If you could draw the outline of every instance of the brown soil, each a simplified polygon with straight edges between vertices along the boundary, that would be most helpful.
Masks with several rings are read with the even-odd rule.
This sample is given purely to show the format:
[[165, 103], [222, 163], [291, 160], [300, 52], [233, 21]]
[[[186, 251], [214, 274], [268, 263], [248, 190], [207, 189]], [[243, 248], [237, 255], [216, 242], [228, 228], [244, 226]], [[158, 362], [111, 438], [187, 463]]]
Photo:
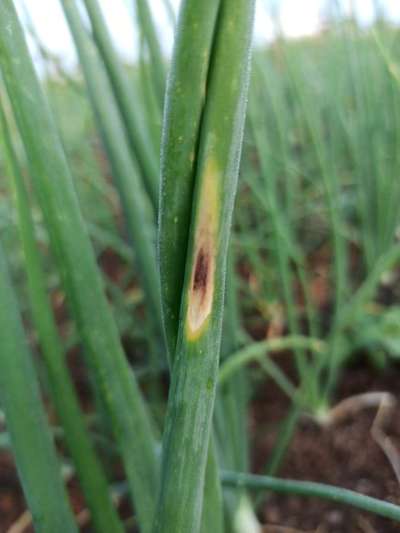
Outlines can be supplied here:
[[[298, 425], [279, 473], [280, 477], [321, 482], [355, 490], [367, 495], [400, 504], [400, 487], [389, 461], [371, 434], [371, 428], [377, 413], [377, 408], [363, 408], [354, 415], [350, 414], [333, 426], [323, 427], [312, 420], [303, 418]], [[323, 533], [392, 533], [400, 531], [400, 526], [391, 521], [339, 505], [314, 499], [293, 496], [271, 495], [261, 506], [260, 517], [267, 526], [265, 533], [289, 533], [293, 531]], [[260, 386], [254, 402], [251, 419], [254, 432], [256, 452], [253, 467], [256, 472], [262, 472], [275, 441], [279, 424], [287, 412], [288, 406], [287, 401], [273, 383], [269, 382]], [[381, 373], [366, 365], [365, 360], [347, 369], [341, 380], [336, 397], [337, 401], [365, 392], [384, 391], [391, 392], [399, 402], [400, 382], [400, 367], [392, 367]], [[396, 406], [385, 426], [385, 432], [400, 452], [400, 420]], [[281, 529], [279, 525], [295, 529]]]

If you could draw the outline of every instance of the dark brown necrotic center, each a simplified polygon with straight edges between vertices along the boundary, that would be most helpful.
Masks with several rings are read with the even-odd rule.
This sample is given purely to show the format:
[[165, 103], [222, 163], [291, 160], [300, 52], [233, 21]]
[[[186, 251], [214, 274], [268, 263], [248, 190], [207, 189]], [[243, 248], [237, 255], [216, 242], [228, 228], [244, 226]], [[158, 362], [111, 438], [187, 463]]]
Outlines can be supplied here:
[[199, 251], [197, 258], [196, 263], [193, 282], [193, 290], [195, 291], [204, 290], [207, 285], [208, 274], [209, 264], [208, 255], [204, 251], [202, 247]]

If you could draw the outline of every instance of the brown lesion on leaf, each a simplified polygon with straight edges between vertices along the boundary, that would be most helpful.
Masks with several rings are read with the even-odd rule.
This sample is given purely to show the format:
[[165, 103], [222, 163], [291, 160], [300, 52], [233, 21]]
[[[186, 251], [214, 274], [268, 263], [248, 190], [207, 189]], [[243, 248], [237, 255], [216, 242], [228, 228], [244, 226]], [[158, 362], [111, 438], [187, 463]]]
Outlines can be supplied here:
[[214, 274], [215, 264], [213, 247], [212, 243], [214, 239], [209, 238], [204, 240], [198, 248], [195, 258], [191, 279], [189, 293], [188, 323], [189, 335], [191, 339], [197, 338], [211, 311], [214, 291]]
[[189, 340], [196, 340], [202, 332], [212, 309], [214, 293], [215, 277], [216, 234], [218, 223], [218, 199], [217, 190], [218, 184], [216, 168], [210, 163], [206, 169], [203, 182], [196, 225], [192, 269], [189, 287], [187, 317], [187, 334]]

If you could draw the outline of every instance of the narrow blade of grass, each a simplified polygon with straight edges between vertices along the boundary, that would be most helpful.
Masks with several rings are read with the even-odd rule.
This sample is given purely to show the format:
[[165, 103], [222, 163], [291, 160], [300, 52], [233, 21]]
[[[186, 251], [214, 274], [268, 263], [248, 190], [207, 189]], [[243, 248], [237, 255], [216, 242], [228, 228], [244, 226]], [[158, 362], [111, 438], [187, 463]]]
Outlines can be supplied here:
[[159, 99], [160, 105], [162, 107], [164, 98], [165, 86], [165, 68], [161, 46], [157, 33], [154, 21], [148, 0], [134, 0], [139, 28], [147, 45], [148, 49], [154, 87]]
[[[242, 349], [230, 355], [222, 364], [219, 373], [219, 383], [222, 384], [245, 365], [251, 362], [258, 361], [262, 361], [266, 356], [266, 352], [276, 351], [288, 349], [293, 350], [297, 348], [314, 351], [320, 354], [324, 348], [324, 343], [320, 340], [298, 335], [294, 335], [280, 338], [275, 338], [250, 344]], [[276, 370], [280, 373], [279, 369]]]
[[222, 472], [221, 478], [224, 485], [228, 486], [245, 487], [256, 490], [267, 490], [275, 492], [279, 494], [286, 494], [310, 497], [314, 497], [348, 505], [400, 522], [400, 506], [381, 500], [376, 499], [350, 490], [314, 482], [300, 481], [248, 474], [232, 472]]
[[[145, 185], [154, 207], [156, 210], [158, 203], [158, 155], [153, 151], [151, 140], [140, 112], [135, 101], [135, 95], [133, 90], [116, 53], [104, 18], [97, 0], [84, 0], [85, 5], [91, 22], [94, 38], [103, 59], [116, 99], [117, 104], [128, 135], [128, 139], [132, 150], [135, 155], [145, 179]], [[86, 62], [82, 61], [82, 52], [81, 55], [82, 66]]]
[[135, 257], [148, 304], [150, 321], [153, 322], [153, 335], [161, 334], [161, 315], [159, 283], [156, 266], [155, 249], [155, 232], [154, 219], [150, 213], [149, 199], [142, 185], [139, 172], [130, 154], [119, 112], [116, 106], [109, 83], [102, 64], [92, 41], [84, 28], [75, 0], [61, 0], [62, 5], [79, 55], [90, 98], [95, 115], [111, 164], [124, 211], [128, 231], [135, 249]]
[[27, 501], [33, 517], [33, 522], [38, 533], [53, 533], [57, 531], [68, 533], [77, 533], [77, 529], [61, 477], [61, 470], [43, 408], [38, 384], [31, 356], [27, 344], [16, 300], [7, 271], [3, 250], [0, 246], [0, 293], [1, 297], [0, 314], [0, 394], [2, 407], [4, 411], [19, 474]]

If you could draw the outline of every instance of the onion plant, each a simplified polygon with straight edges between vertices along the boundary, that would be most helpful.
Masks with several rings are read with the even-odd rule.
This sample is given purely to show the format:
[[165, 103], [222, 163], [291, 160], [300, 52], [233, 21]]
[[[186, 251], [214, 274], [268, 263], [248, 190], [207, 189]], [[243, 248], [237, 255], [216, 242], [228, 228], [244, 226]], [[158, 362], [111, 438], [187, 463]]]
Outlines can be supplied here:
[[163, 316], [165, 331], [170, 358], [174, 358], [178, 331], [181, 295], [186, 261], [186, 254], [191, 212], [191, 204], [194, 188], [196, 160], [195, 156], [204, 107], [207, 82], [219, 3], [212, 0], [208, 0], [198, 5], [194, 2], [185, 1], [181, 7], [172, 63], [167, 89], [161, 159], [161, 186], [158, 242]]
[[63, 350], [46, 292], [46, 283], [34, 231], [34, 224], [30, 211], [27, 191], [20, 169], [3, 108], [0, 105], [0, 117], [1, 131], [4, 142], [4, 152], [7, 157], [9, 174], [12, 178], [18, 217], [18, 223], [25, 260], [33, 317], [36, 324], [48, 373], [52, 396], [65, 432], [65, 436], [93, 517], [93, 521], [98, 531], [123, 531], [110, 497], [107, 481], [92, 447], [69, 374], [65, 363]]
[[0, 55], [2, 72], [28, 158], [33, 182], [41, 205], [55, 255], [58, 261], [63, 281], [85, 348], [89, 364], [94, 373], [124, 460], [128, 477], [139, 516], [145, 531], [151, 522], [154, 508], [154, 495], [157, 485], [158, 471], [150, 416], [139, 389], [125, 359], [115, 323], [106, 300], [102, 284], [80, 210], [71, 175], [49, 107], [34, 70], [19, 21], [12, 0], [0, 3]]
[[[204, 91], [207, 81], [219, 2], [204, 2], [198, 6], [193, 2], [185, 2], [181, 7], [179, 24], [175, 39], [174, 57], [167, 88], [166, 107], [163, 134], [163, 145], [161, 161], [162, 173], [159, 226], [159, 252], [161, 288], [164, 325], [171, 370], [173, 366], [179, 323], [179, 309], [181, 298], [191, 211], [191, 205], [194, 185], [195, 161], [194, 154], [197, 148], [199, 132], [205, 98]], [[222, 512], [214, 448], [211, 446], [208, 460], [206, 474], [204, 511], [202, 521], [202, 530], [207, 531], [211, 526], [216, 531], [220, 531], [222, 526]], [[192, 94], [192, 102], [182, 96]]]
[[[160, 497], [153, 531], [198, 531], [200, 524], [205, 469], [216, 387], [223, 313], [226, 261], [232, 212], [236, 188], [245, 113], [249, 72], [249, 53], [253, 25], [254, 1], [225, 0], [220, 3], [210, 65], [206, 84], [203, 88], [204, 107], [196, 151], [188, 154], [195, 162], [192, 198], [187, 193], [187, 174], [179, 172], [172, 177], [170, 172], [162, 177], [165, 182], [162, 194], [161, 218], [168, 205], [177, 206], [176, 196], [181, 194], [178, 181], [183, 179], [185, 198], [180, 201], [185, 204], [182, 217], [179, 209], [173, 216], [177, 225], [185, 222], [189, 210], [190, 226], [186, 244], [178, 252], [184, 255], [184, 277], [179, 305], [179, 322], [176, 334], [176, 343], [163, 447], [162, 475]], [[172, 236], [165, 228], [158, 236], [165, 249]], [[164, 168], [168, 166], [170, 160], [164, 159]], [[199, 28], [194, 24], [186, 30]], [[166, 103], [167, 114], [172, 112]], [[169, 263], [174, 256], [168, 255]], [[169, 184], [173, 178], [176, 185]], [[160, 261], [165, 260], [161, 252]], [[184, 93], [180, 98], [189, 96]]]
[[[250, 59], [255, 0], [181, 0], [169, 73], [148, 0], [132, 1], [140, 37], [140, 57], [130, 72], [119, 60], [99, 0], [60, 0], [77, 50], [84, 83], [56, 64], [67, 91], [74, 91], [90, 123], [84, 134], [98, 128], [113, 180], [104, 175], [87, 144], [64, 135], [59, 106], [37, 76], [13, 0], [0, 1], [0, 71], [8, 97], [0, 91], [1, 155], [14, 192], [16, 219], [23, 251], [29, 304], [23, 308], [37, 332], [38, 369], [42, 362], [63, 440], [90, 511], [94, 532], [120, 533], [124, 528], [111, 497], [112, 492], [131, 495], [135, 524], [143, 533], [261, 533], [257, 510], [266, 491], [326, 499], [400, 521], [400, 507], [336, 487], [275, 477], [302, 412], [325, 417], [342, 365], [350, 352], [349, 332], [372, 300], [383, 275], [400, 261], [400, 247], [394, 236], [399, 222], [398, 152], [397, 147], [400, 99], [389, 42], [378, 28], [372, 40], [332, 32], [315, 48], [309, 42], [286, 43], [279, 29], [277, 44], [266, 52], [256, 51], [250, 83]], [[0, 401], [22, 485], [38, 533], [77, 532], [41, 392], [41, 381], [31, 356], [4, 250], [0, 247]], [[281, 388], [291, 402], [286, 419], [281, 420], [275, 448], [265, 460], [265, 475], [250, 475], [250, 442], [247, 425], [254, 377], [264, 384], [263, 372]], [[125, 469], [126, 481], [117, 486], [108, 481], [81, 409], [65, 362], [66, 345], [81, 345], [93, 395]], [[37, 201], [43, 220], [42, 244], [50, 249], [76, 332], [63, 342], [47, 295], [48, 283], [32, 210]], [[128, 240], [86, 217], [89, 203], [96, 203], [94, 193], [123, 213]], [[102, 277], [90, 237], [99, 252], [111, 248], [129, 267], [122, 283]], [[323, 249], [334, 250], [326, 277], [327, 303], [319, 303], [311, 259]], [[128, 363], [120, 338], [125, 334], [146, 340], [145, 363]], [[291, 380], [271, 355], [282, 350], [293, 353], [296, 376]], [[353, 280], [348, 269], [355, 254], [363, 268]], [[377, 111], [376, 102], [391, 101], [394, 112]], [[30, 29], [47, 64], [55, 62]], [[242, 150], [248, 92], [250, 99], [243, 159]], [[324, 323], [323, 305], [331, 306], [330, 324]], [[135, 303], [127, 307], [125, 289], [130, 287]], [[72, 166], [74, 149], [81, 158], [79, 169]], [[90, 187], [82, 194], [84, 175], [90, 175]], [[0, 227], [13, 223], [9, 205], [6, 222]], [[169, 375], [168, 402], [163, 393]], [[333, 75], [324, 63], [337, 65]], [[238, 209], [233, 209], [239, 186]], [[242, 158], [242, 180], [237, 179]], [[138, 304], [142, 313], [130, 313]]]
[[[359, 306], [357, 315], [349, 316], [347, 310], [375, 277], [375, 285], [368, 297], [372, 299], [379, 282], [375, 274], [387, 254], [396, 253], [395, 230], [399, 220], [398, 201], [398, 182], [393, 177], [397, 167], [397, 154], [394, 149], [399, 93], [393, 90], [395, 82], [385, 70], [385, 65], [369, 35], [360, 33], [356, 26], [349, 31], [339, 24], [332, 27], [323, 40], [292, 42], [285, 40], [278, 28], [279, 39], [268, 54], [256, 54], [250, 99], [248, 134], [255, 149], [256, 165], [245, 159], [245, 180], [258, 207], [250, 218], [259, 220], [257, 252], [245, 250], [265, 293], [283, 309], [286, 327], [293, 336], [305, 331], [313, 338], [326, 340], [323, 353], [314, 358], [305, 350], [295, 350], [295, 360], [302, 394], [298, 396], [304, 408], [318, 416], [327, 414], [341, 369], [351, 350], [347, 332], [364, 312]], [[326, 301], [320, 304], [315, 291], [320, 283], [309, 260], [327, 247], [334, 249], [325, 281]], [[322, 321], [321, 305], [333, 307], [333, 319], [329, 327]], [[391, 101], [392, 114], [373, 114], [380, 101]], [[239, 236], [249, 230], [244, 208], [238, 218], [245, 227], [238, 232]], [[355, 248], [364, 260], [358, 269], [352, 263]], [[381, 82], [377, 85], [367, 81], [373, 71]], [[270, 259], [267, 265], [260, 260], [260, 255], [267, 253]], [[366, 134], [367, 130], [376, 132], [376, 136]], [[300, 293], [301, 305], [295, 298]]]

